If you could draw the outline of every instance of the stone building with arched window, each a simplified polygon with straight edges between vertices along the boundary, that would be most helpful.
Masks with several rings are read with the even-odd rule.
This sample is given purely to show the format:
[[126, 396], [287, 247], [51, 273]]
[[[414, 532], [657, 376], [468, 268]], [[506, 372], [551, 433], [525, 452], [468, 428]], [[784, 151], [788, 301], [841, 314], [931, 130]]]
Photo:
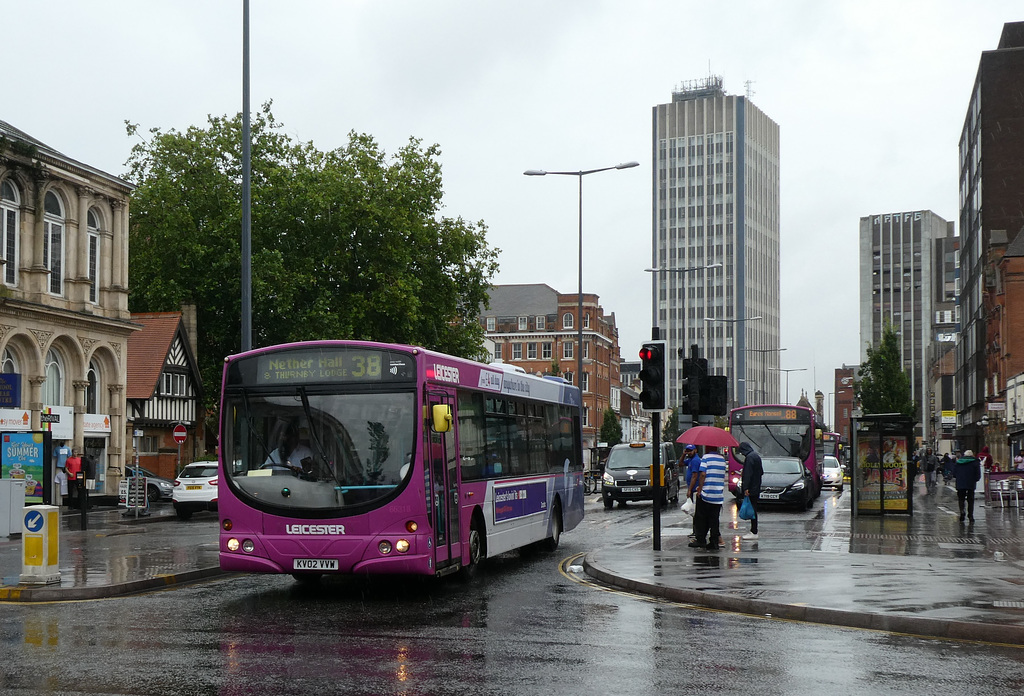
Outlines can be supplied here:
[[128, 337], [140, 327], [132, 323], [128, 308], [128, 211], [131, 183], [70, 158], [0, 120], [0, 430], [50, 430], [55, 441], [64, 441], [96, 461], [96, 495], [115, 496], [128, 451], [125, 392]]

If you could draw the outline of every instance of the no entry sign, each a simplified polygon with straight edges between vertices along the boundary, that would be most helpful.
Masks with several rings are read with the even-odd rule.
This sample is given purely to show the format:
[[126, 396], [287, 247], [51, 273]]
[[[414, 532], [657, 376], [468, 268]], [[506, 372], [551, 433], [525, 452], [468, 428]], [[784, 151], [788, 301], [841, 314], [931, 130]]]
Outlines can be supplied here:
[[174, 427], [173, 432], [173, 437], [175, 442], [179, 444], [183, 443], [186, 439], [187, 435], [187, 431], [184, 425], [179, 424]]

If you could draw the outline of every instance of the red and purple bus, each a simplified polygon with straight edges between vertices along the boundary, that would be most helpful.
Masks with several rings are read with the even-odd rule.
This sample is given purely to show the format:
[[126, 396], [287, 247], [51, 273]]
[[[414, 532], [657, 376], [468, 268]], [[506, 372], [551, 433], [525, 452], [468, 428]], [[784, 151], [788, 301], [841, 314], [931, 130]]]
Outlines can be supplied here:
[[301, 581], [325, 574], [406, 574], [440, 576], [472, 568], [488, 557], [536, 543], [554, 550], [562, 532], [578, 526], [584, 513], [580, 391], [563, 380], [538, 377], [410, 346], [354, 341], [320, 341], [267, 347], [228, 357], [224, 366], [220, 429], [220, 565], [224, 570], [292, 574]]
[[[733, 408], [729, 415], [729, 430], [738, 442], [748, 441], [762, 457], [779, 456], [788, 456], [800, 459], [811, 476], [813, 483], [812, 497], [816, 498], [820, 493], [822, 482], [822, 464], [824, 453], [822, 442], [822, 430], [817, 426], [814, 410], [808, 407], [780, 405], [755, 405]], [[738, 498], [742, 498], [741, 483], [742, 465], [730, 450], [727, 457], [729, 476], [728, 483], [730, 491]]]

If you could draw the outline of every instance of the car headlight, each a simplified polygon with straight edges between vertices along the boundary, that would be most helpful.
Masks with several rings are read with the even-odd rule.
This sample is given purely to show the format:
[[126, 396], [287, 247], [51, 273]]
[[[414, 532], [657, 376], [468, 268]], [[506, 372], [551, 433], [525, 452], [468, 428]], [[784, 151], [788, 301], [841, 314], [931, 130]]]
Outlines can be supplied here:
[[791, 490], [800, 490], [804, 488], [805, 484], [803, 480], [800, 480], [791, 485]]
[[615, 481], [614, 477], [610, 473], [604, 473], [602, 478], [603, 482], [610, 485], [614, 485]]

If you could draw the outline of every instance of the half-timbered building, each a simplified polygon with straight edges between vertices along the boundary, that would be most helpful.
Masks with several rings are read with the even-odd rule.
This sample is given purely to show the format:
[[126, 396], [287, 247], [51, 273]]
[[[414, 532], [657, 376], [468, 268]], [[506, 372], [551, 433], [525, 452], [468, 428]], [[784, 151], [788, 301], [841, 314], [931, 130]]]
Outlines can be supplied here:
[[[202, 432], [197, 438], [197, 426], [201, 425], [202, 409], [201, 381], [194, 350], [194, 332], [190, 335], [187, 321], [182, 312], [132, 313], [132, 321], [143, 327], [128, 340], [127, 408], [133, 428], [134, 443], [140, 466], [162, 477], [173, 479], [182, 466], [195, 460], [197, 455], [203, 452]], [[185, 442], [177, 443], [174, 437], [175, 427], [180, 425], [186, 428]]]

